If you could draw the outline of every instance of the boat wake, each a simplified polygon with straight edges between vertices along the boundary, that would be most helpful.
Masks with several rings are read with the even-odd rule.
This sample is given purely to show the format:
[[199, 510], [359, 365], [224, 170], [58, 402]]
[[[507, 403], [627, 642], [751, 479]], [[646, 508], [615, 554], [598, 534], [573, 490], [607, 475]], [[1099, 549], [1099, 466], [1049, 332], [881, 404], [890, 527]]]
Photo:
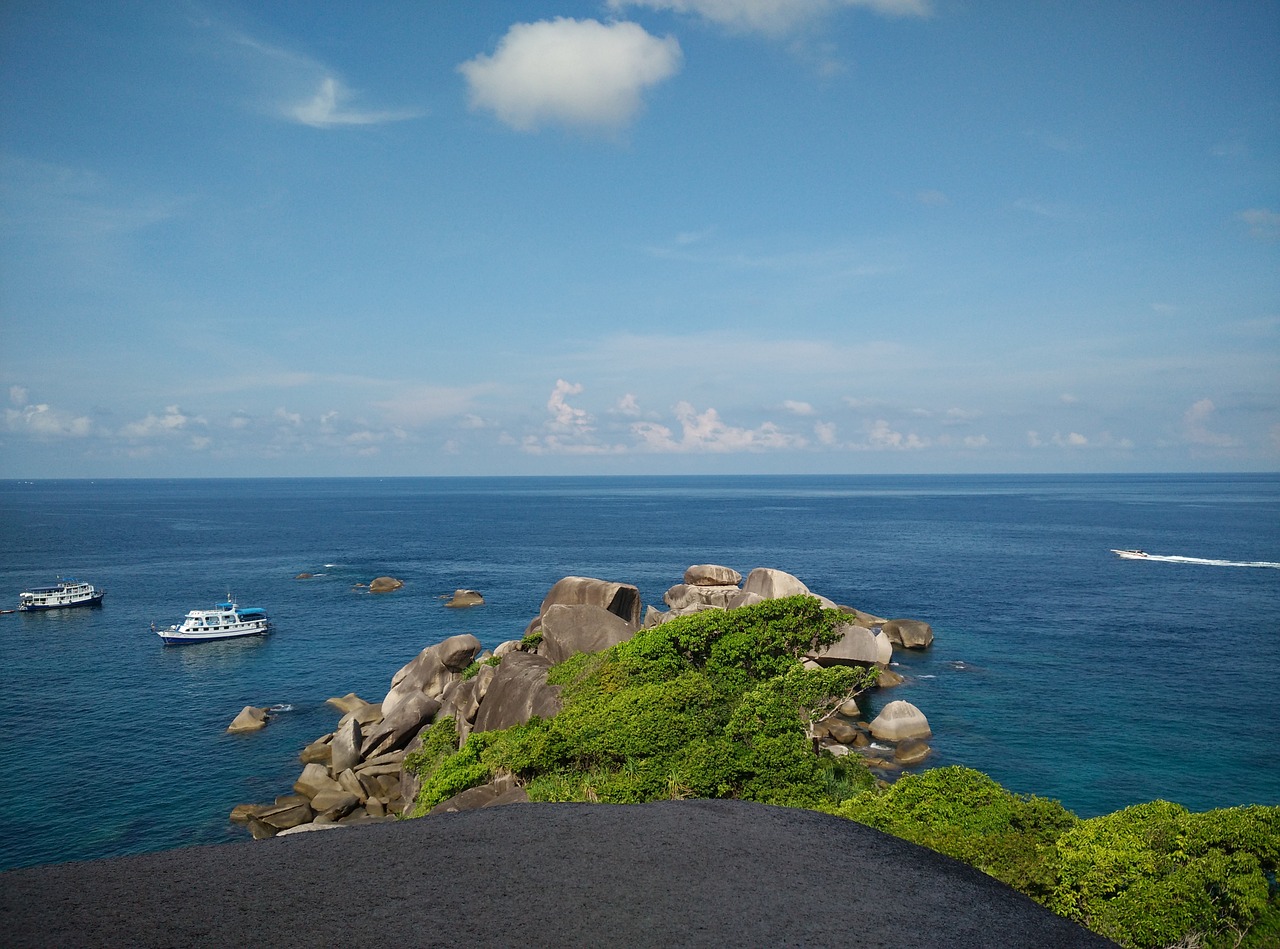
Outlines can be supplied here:
[[1189, 557], [1170, 555], [1163, 555], [1147, 554], [1143, 559], [1153, 561], [1224, 567], [1261, 568], [1280, 569], [1280, 562], [1256, 561], [1238, 561]]

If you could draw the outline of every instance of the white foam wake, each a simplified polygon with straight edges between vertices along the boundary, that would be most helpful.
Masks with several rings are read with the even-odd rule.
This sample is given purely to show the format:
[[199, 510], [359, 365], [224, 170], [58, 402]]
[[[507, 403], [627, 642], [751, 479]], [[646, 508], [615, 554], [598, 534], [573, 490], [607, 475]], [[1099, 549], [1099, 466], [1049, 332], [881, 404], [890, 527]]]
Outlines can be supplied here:
[[1280, 569], [1280, 563], [1263, 561], [1236, 561], [1167, 555], [1160, 555], [1148, 554], [1144, 559], [1154, 561], [1228, 567], [1247, 567]]

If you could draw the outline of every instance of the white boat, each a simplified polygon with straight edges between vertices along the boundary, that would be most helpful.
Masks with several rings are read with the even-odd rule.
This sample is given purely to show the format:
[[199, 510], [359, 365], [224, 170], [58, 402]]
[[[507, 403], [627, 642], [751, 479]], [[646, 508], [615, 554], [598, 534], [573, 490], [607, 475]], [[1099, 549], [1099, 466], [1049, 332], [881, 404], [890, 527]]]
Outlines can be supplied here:
[[19, 611], [32, 611], [85, 606], [100, 606], [106, 590], [96, 590], [92, 584], [68, 577], [58, 579], [55, 585], [40, 587], [21, 593]]
[[265, 610], [254, 607], [239, 607], [228, 594], [228, 599], [207, 610], [190, 610], [181, 624], [159, 629], [152, 623], [152, 629], [167, 644], [184, 644], [205, 641], [265, 635], [271, 630], [271, 624]]
[[1144, 551], [1139, 549], [1112, 549], [1112, 552], [1124, 559], [1148, 559], [1150, 555]]

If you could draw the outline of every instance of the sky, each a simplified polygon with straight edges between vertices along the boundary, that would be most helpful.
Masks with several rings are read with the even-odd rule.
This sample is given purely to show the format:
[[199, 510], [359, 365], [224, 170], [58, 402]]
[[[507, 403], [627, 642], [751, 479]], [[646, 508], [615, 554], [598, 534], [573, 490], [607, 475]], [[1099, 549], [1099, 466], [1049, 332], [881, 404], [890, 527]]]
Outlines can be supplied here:
[[1234, 472], [1280, 471], [1280, 2], [1168, 0], [698, 0], [295, 2], [7, 0], [0, 7], [0, 460], [1, 478], [838, 473]]

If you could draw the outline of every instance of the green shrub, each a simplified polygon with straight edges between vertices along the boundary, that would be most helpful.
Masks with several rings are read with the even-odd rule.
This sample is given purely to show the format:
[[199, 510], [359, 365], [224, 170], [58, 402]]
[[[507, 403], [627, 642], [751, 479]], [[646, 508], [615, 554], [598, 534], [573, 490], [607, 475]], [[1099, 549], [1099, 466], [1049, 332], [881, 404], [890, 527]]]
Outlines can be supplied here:
[[1192, 934], [1211, 940], [1226, 936], [1231, 943], [1261, 920], [1275, 920], [1277, 903], [1268, 875], [1273, 881], [1280, 852], [1280, 807], [1253, 806], [1192, 813], [1172, 802], [1154, 801], [1081, 822], [1059, 838], [1055, 867], [1056, 881], [1049, 907], [1126, 946], [1142, 948], [1166, 946]]
[[872, 782], [858, 761], [815, 756], [807, 731], [809, 723], [875, 680], [873, 671], [845, 668], [804, 671], [799, 659], [806, 651], [839, 638], [836, 628], [847, 619], [811, 597], [793, 597], [732, 611], [705, 611], [638, 632], [632, 639], [600, 654], [577, 654], [552, 669], [548, 680], [562, 688], [563, 708], [555, 717], [499, 732], [471, 735], [464, 747], [427, 767], [428, 757], [421, 752], [408, 763], [423, 780], [413, 813], [419, 814], [452, 795], [506, 771], [520, 776], [531, 799], [628, 803], [679, 797], [734, 797], [782, 804], [829, 805]]
[[1054, 881], [1051, 866], [1058, 837], [1079, 820], [1057, 802], [1049, 799], [1012, 794], [986, 775], [965, 767], [951, 766], [902, 777], [884, 792], [866, 792], [840, 805], [834, 812], [959, 859], [1002, 881], [1041, 902], [1048, 901]]

